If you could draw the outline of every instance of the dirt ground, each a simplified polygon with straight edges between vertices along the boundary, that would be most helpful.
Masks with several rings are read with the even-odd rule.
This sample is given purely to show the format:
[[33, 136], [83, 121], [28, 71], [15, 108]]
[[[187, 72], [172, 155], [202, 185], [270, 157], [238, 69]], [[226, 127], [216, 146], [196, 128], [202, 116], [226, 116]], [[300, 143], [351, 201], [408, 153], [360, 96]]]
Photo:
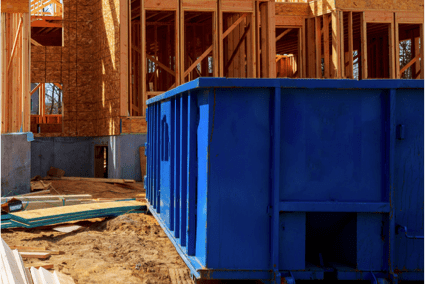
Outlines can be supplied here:
[[[83, 227], [80, 231], [68, 233], [57, 232], [51, 229], [11, 230], [2, 230], [1, 235], [9, 246], [22, 246], [45, 247], [51, 250], [65, 251], [64, 255], [53, 255], [48, 259], [44, 260], [34, 259], [24, 259], [25, 266], [34, 266], [42, 264], [54, 264], [54, 269], [72, 276], [76, 283], [172, 283], [169, 274], [169, 269], [177, 269], [180, 273], [184, 273], [187, 280], [189, 279], [189, 271], [174, 247], [153, 216], [148, 214], [127, 214], [112, 219], [95, 222], [79, 222]], [[144, 192], [142, 183], [129, 184], [124, 186], [102, 183], [75, 181], [51, 181], [55, 191], [51, 190], [51, 194], [92, 194], [93, 198], [127, 198], [140, 197]]]
[[[23, 258], [25, 266], [34, 266], [46, 264], [54, 264], [54, 269], [71, 276], [76, 283], [99, 283], [106, 284], [113, 283], [138, 284], [157, 283], [177, 283], [186, 284], [193, 283], [190, 279], [189, 270], [166, 235], [152, 215], [132, 213], [124, 215], [111, 219], [99, 219], [74, 223], [82, 226], [81, 230], [68, 233], [55, 232], [52, 228], [1, 230], [1, 236], [9, 246], [20, 246], [45, 247], [50, 250], [58, 250], [66, 252], [61, 255], [53, 255], [47, 260]], [[141, 182], [122, 185], [83, 181], [49, 180], [54, 188], [50, 190], [51, 194], [91, 194], [93, 198], [145, 198], [145, 191]], [[247, 281], [215, 281], [211, 282], [201, 282], [210, 284], [235, 283], [262, 283]], [[180, 276], [175, 278], [175, 282], [170, 278], [170, 271]]]

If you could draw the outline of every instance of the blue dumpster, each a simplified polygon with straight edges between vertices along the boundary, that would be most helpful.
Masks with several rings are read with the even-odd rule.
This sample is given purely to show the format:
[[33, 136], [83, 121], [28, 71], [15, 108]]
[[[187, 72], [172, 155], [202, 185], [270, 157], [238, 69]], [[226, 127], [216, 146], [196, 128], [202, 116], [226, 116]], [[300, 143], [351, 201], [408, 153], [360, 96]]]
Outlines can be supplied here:
[[147, 115], [148, 127], [146, 188], [149, 209], [158, 221], [195, 277], [203, 279], [257, 279], [267, 283], [279, 283], [283, 279], [290, 283], [296, 280], [320, 280], [329, 277], [340, 280], [368, 280], [381, 283], [424, 279], [424, 80], [371, 80], [247, 79], [199, 78], [149, 100]]

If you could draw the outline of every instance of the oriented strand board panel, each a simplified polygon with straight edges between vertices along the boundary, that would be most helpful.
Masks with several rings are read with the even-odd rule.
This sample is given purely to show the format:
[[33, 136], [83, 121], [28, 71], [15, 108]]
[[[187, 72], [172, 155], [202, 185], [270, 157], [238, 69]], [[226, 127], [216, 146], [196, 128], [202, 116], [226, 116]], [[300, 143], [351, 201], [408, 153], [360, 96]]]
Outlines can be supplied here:
[[397, 23], [423, 23], [424, 21], [424, 17], [423, 12], [418, 13], [412, 12], [398, 12], [396, 13]]
[[241, 12], [250, 12], [254, 10], [253, 0], [222, 0], [222, 4], [221, 9], [222, 11]]
[[330, 13], [331, 11], [335, 9], [335, 1], [337, 0], [318, 0], [310, 2], [309, 3], [309, 4], [311, 11], [314, 16], [319, 16], [321, 15]]
[[392, 22], [394, 17], [394, 13], [393, 12], [379, 11], [365, 11], [365, 19], [367, 23], [390, 23]]
[[1, 13], [29, 13], [29, 0], [1, 0]]
[[275, 7], [275, 14], [277, 15], [290, 16], [312, 16], [311, 8], [309, 4], [307, 3], [293, 3], [287, 2], [289, 3], [284, 3], [276, 2]]
[[373, 1], [367, 0], [336, 0], [336, 8], [340, 9], [351, 10], [383, 10], [387, 11], [391, 10], [396, 11], [406, 10], [415, 11], [424, 11], [424, 0], [377, 0]]
[[144, 3], [145, 9], [152, 9], [157, 10], [155, 9], [162, 10], [177, 10], [178, 6], [178, 0], [145, 0], [145, 5]]

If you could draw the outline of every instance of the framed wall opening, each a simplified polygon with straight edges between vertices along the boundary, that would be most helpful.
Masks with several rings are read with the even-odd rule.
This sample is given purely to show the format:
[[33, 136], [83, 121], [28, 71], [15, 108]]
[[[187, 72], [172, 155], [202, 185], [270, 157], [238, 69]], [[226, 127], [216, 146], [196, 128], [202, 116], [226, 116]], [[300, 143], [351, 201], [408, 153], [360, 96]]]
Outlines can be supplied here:
[[276, 27], [276, 78], [299, 78], [300, 50], [300, 45], [299, 36], [301, 32], [301, 27], [291, 26], [287, 27]]
[[398, 48], [399, 61], [395, 63], [399, 65], [397, 78], [402, 79], [421, 79], [421, 60], [422, 62], [421, 53], [421, 32], [422, 24], [398, 24], [398, 38], [396, 44]]
[[95, 145], [94, 150], [95, 154], [94, 157], [94, 177], [97, 178], [108, 178], [108, 146], [100, 145]]
[[63, 95], [62, 91], [63, 85], [60, 83], [31, 83], [31, 124], [31, 131], [34, 133], [59, 133], [63, 132]]
[[390, 50], [390, 39], [389, 35], [390, 29], [390, 24], [382, 23], [367, 23], [367, 46], [368, 52], [367, 56], [368, 72], [368, 78], [373, 79], [386, 79], [390, 78]]
[[35, 0], [31, 2], [31, 44], [35, 46], [64, 46], [63, 37], [63, 0]]

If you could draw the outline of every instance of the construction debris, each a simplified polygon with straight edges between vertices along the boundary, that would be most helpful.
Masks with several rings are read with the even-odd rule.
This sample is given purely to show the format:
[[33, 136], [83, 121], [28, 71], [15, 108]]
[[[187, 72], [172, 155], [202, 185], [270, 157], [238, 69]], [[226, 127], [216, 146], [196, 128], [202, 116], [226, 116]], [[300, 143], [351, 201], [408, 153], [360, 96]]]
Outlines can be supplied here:
[[120, 184], [131, 183], [135, 183], [135, 180], [129, 179], [121, 179], [101, 178], [97, 178], [77, 177], [64, 177], [58, 178], [47, 176], [49, 177], [44, 177], [43, 180], [59, 180], [78, 181], [83, 181], [96, 182], [109, 183], [116, 184], [114, 183]]
[[8, 214], [10, 219], [6, 222], [2, 222], [1, 228], [16, 228], [14, 227], [31, 228], [45, 226], [56, 224], [66, 223], [70, 221], [82, 220], [103, 217], [115, 217], [127, 213], [140, 213], [146, 211], [146, 203], [133, 200], [128, 201], [124, 201], [108, 202], [85, 204], [66, 206], [53, 208], [39, 209]]

